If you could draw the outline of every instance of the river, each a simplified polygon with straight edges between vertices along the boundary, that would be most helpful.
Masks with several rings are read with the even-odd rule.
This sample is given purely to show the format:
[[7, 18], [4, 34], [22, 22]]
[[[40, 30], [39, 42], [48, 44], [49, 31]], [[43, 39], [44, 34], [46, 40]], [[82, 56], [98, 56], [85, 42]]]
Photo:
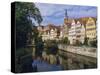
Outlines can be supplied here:
[[62, 62], [61, 66], [62, 64], [65, 70], [79, 69], [87, 69], [96, 68], [97, 66], [97, 59], [92, 57], [89, 57], [85, 56], [72, 53], [63, 51], [61, 50], [59, 50], [59, 55], [61, 59]]
[[[54, 71], [65, 70], [69, 70], [84, 69], [90, 69], [98, 67], [97, 66], [97, 59], [92, 57], [89, 57], [85, 56], [72, 53], [63, 51], [64, 50], [59, 50], [58, 54], [57, 54], [59, 58], [59, 62], [61, 62], [59, 64], [55, 63], [56, 64], [51, 64], [46, 61], [42, 60], [37, 60], [37, 59], [32, 62], [33, 69], [35, 65], [35, 68], [37, 65], [37, 70], [38, 72], [47, 71]], [[49, 60], [55, 60], [53, 58]], [[57, 56], [55, 55], [54, 55], [55, 57]]]

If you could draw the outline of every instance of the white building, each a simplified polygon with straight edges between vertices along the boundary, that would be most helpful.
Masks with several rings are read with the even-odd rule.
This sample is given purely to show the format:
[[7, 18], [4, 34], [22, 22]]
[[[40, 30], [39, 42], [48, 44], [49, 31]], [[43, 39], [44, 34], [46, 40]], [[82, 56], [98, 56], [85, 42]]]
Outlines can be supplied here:
[[85, 37], [85, 28], [83, 24], [82, 23], [81, 30], [81, 35], [80, 40], [82, 44], [84, 43], [86, 35]]
[[78, 20], [74, 21], [76, 20], [72, 20], [71, 27], [69, 30], [68, 40], [69, 39], [70, 40], [70, 44], [75, 44], [77, 40], [78, 41], [82, 43], [84, 43], [85, 33], [85, 29], [84, 25], [79, 22], [81, 21], [76, 21]]
[[68, 35], [68, 39], [70, 40], [70, 44], [73, 44], [75, 42], [76, 36], [76, 27], [75, 20], [72, 20], [71, 27], [69, 30]]

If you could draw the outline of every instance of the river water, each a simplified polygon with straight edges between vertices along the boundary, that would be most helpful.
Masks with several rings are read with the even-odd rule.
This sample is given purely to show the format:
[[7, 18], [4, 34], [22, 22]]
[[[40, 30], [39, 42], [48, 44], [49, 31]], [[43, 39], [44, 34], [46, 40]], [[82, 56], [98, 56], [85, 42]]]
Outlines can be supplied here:
[[59, 50], [59, 57], [61, 58], [62, 64], [60, 65], [63, 65], [65, 71], [66, 70], [79, 69], [87, 69], [96, 68], [97, 66], [97, 59], [95, 58], [85, 56], [72, 53], [68, 52], [65, 52], [61, 50]]
[[[58, 58], [59, 56], [59, 61], [60, 63], [59, 64], [55, 63], [56, 64], [51, 64], [46, 61], [42, 60], [36, 60], [38, 59], [34, 60], [33, 60], [32, 64], [33, 68], [36, 67], [38, 67], [34, 69], [37, 69], [38, 72], [47, 71], [54, 71], [65, 70], [69, 70], [84, 69], [88, 69], [97, 68], [97, 60], [98, 59], [89, 57], [76, 54], [68, 52], [67, 52], [60, 50], [59, 49]], [[51, 60], [53, 60], [52, 58]]]

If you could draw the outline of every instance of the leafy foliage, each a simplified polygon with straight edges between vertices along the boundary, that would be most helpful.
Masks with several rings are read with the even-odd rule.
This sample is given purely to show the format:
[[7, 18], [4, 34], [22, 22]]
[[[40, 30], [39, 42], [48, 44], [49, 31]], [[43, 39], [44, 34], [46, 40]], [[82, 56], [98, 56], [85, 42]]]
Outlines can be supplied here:
[[84, 38], [84, 45], [88, 46], [88, 41], [89, 39], [88, 38]]
[[41, 57], [42, 56], [42, 52], [44, 48], [44, 44], [41, 37], [39, 37], [35, 39], [35, 43], [36, 47], [35, 46], [36, 50], [35, 53], [36, 57], [39, 56]]
[[69, 44], [69, 41], [67, 37], [63, 38], [62, 40], [58, 41], [63, 44]]
[[31, 37], [32, 27], [33, 29], [32, 19], [34, 19], [39, 25], [42, 21], [42, 18], [39, 10], [35, 5], [34, 3], [19, 2], [16, 2], [15, 5], [15, 9], [16, 13], [15, 13], [16, 27], [16, 48], [24, 47], [27, 43], [27, 40], [29, 36], [28, 37], [28, 33], [29, 33]]
[[76, 46], [82, 46], [82, 43], [78, 40], [75, 41], [77, 42], [73, 45]]
[[40, 48], [39, 44], [40, 45], [39, 43], [41, 43], [37, 40], [39, 39], [38, 35], [38, 32], [36, 27], [32, 21], [33, 18], [39, 25], [42, 21], [42, 18], [39, 10], [35, 5], [34, 3], [18, 2], [16, 2], [15, 5], [15, 15], [16, 31], [16, 49], [17, 47], [16, 52], [16, 63], [15, 68], [16, 66], [16, 72], [30, 72], [34, 71], [31, 65], [32, 61], [33, 61], [32, 58], [31, 53], [32, 55], [32, 48], [29, 48], [25, 46], [28, 44], [32, 44], [33, 39], [35, 40], [36, 48], [36, 49], [38, 52], [37, 51], [38, 55], [40, 51], [39, 46]]
[[95, 40], [93, 40], [89, 42], [89, 45], [92, 47], [97, 47], [97, 39]]
[[48, 54], [52, 54], [56, 55], [58, 52], [58, 48], [57, 44], [55, 40], [48, 40], [44, 43], [46, 43], [46, 49], [47, 47], [46, 53]]

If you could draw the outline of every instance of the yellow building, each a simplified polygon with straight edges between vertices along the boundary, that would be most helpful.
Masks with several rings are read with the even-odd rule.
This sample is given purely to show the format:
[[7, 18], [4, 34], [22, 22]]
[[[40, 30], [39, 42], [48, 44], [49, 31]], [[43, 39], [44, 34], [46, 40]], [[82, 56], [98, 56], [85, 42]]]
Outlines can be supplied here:
[[89, 17], [88, 21], [86, 23], [86, 37], [90, 39], [92, 39], [96, 38], [96, 23], [94, 19], [95, 18]]

